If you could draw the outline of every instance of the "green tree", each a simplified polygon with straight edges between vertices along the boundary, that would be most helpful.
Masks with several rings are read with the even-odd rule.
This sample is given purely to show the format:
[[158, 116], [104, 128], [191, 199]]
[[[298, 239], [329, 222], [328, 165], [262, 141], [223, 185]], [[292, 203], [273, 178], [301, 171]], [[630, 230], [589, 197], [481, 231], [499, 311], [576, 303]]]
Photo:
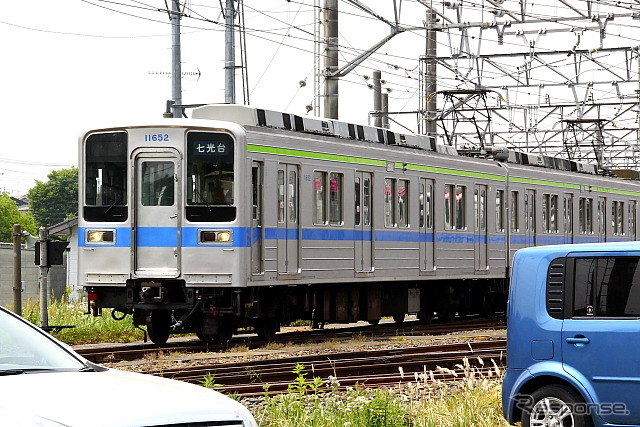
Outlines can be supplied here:
[[9, 196], [10, 195], [0, 193], [0, 241], [5, 242], [12, 242], [13, 226], [15, 224], [19, 224], [22, 226], [22, 230], [28, 231], [33, 235], [37, 235], [37, 228], [36, 223], [32, 215], [29, 213], [24, 214], [20, 213], [16, 204]]
[[70, 217], [77, 215], [78, 195], [78, 172], [77, 168], [73, 167], [72, 168], [53, 171], [49, 173], [47, 182], [36, 181], [36, 185], [28, 191], [27, 196], [29, 200], [30, 209], [37, 223], [46, 227], [59, 223]]

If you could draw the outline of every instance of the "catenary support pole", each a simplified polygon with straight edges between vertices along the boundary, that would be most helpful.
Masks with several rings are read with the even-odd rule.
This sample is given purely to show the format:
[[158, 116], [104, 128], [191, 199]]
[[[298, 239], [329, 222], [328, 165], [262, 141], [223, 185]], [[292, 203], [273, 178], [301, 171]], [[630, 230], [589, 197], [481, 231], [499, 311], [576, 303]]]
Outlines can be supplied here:
[[382, 118], [379, 114], [382, 110], [381, 106], [382, 102], [381, 97], [381, 70], [373, 70], [373, 108], [375, 114], [374, 117], [374, 127], [382, 127]]
[[224, 10], [225, 24], [225, 68], [225, 103], [230, 104], [235, 104], [235, 37], [235, 29], [234, 25], [235, 21], [235, 15], [234, 0], [226, 0], [226, 5]]
[[180, 18], [181, 20], [180, 4], [179, 0], [172, 0], [171, 20], [172, 28], [172, 98], [174, 102], [173, 115], [174, 118], [179, 118], [183, 116], [183, 107], [176, 107], [182, 104], [181, 73], [181, 57], [180, 34]]
[[437, 98], [436, 94], [437, 88], [437, 45], [436, 40], [437, 32], [435, 29], [437, 22], [437, 15], [433, 12], [427, 12], [427, 29], [426, 52], [425, 58], [426, 62], [425, 78], [426, 84], [426, 96], [428, 100], [426, 107], [426, 114], [425, 133], [429, 138], [432, 147], [435, 147], [437, 136]]
[[339, 77], [333, 74], [338, 71], [338, 56], [339, 52], [338, 39], [338, 0], [325, 0], [324, 13], [324, 36], [325, 40], [324, 63], [324, 73], [325, 77], [324, 88], [324, 117], [332, 119], [338, 119], [338, 87]]

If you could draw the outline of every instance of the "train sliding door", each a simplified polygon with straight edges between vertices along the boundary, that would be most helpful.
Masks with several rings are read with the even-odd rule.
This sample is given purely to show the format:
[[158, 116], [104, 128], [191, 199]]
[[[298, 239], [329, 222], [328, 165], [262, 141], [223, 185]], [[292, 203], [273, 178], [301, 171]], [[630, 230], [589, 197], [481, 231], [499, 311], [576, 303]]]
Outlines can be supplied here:
[[264, 262], [263, 241], [264, 237], [263, 222], [263, 164], [258, 162], [253, 162], [252, 169], [252, 219], [251, 234], [251, 271], [253, 275], [260, 275], [264, 274]]
[[372, 229], [372, 178], [371, 173], [357, 171], [355, 177], [355, 212], [354, 225], [355, 229], [354, 248], [354, 268], [357, 273], [368, 273], [373, 271], [372, 254], [372, 238], [373, 234]]
[[179, 157], [176, 152], [165, 150], [158, 152], [138, 152], [135, 156], [135, 211], [133, 230], [133, 241], [134, 249], [132, 253], [134, 263], [135, 275], [139, 277], [177, 277], [179, 273], [180, 243], [179, 198], [180, 187], [177, 182], [180, 171]]
[[488, 244], [487, 209], [487, 186], [477, 184], [474, 191], [475, 225], [474, 251], [475, 253], [475, 270], [486, 271], [488, 268]]
[[298, 202], [299, 178], [298, 166], [290, 164], [279, 164], [277, 174], [277, 197], [278, 221], [277, 232], [278, 274], [292, 274], [299, 273], [300, 234], [298, 212], [299, 206]]
[[433, 272], [435, 269], [434, 243], [435, 239], [434, 228], [434, 185], [433, 180], [422, 178], [420, 182], [419, 195], [419, 209], [420, 247], [420, 271], [426, 271]]

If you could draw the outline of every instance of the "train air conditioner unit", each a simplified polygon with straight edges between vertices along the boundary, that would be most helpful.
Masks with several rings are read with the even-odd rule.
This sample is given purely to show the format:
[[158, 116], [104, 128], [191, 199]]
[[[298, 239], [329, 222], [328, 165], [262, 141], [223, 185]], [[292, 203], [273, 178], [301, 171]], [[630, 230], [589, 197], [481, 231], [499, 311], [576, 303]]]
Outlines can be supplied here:
[[527, 154], [527, 164], [534, 166], [543, 167], [544, 167], [544, 161], [542, 157], [542, 156], [534, 154], [528, 153]]
[[284, 113], [276, 111], [260, 109], [256, 109], [257, 119], [257, 125], [267, 127], [290, 130], [293, 130], [292, 115], [288, 113]]
[[332, 120], [334, 135], [340, 138], [349, 139], [356, 139], [356, 127], [354, 124], [337, 121]]
[[256, 109], [246, 106], [240, 105], [218, 104], [212, 104], [199, 107], [193, 109], [191, 116], [194, 119], [216, 120], [232, 122], [242, 125], [257, 126], [258, 122], [257, 112]]
[[451, 155], [458, 155], [458, 153], [455, 147], [443, 144], [436, 144], [436, 149], [435, 151], [439, 153]]
[[294, 114], [294, 126], [295, 130], [300, 132], [320, 134], [329, 135], [334, 135], [334, 129], [333, 122], [329, 120], [323, 120], [317, 119], [298, 116]]
[[433, 138], [426, 136], [410, 134], [396, 134], [396, 140], [400, 139], [401, 142], [400, 145], [404, 145], [410, 147], [417, 147], [423, 150], [430, 151], [436, 151], [435, 137]]

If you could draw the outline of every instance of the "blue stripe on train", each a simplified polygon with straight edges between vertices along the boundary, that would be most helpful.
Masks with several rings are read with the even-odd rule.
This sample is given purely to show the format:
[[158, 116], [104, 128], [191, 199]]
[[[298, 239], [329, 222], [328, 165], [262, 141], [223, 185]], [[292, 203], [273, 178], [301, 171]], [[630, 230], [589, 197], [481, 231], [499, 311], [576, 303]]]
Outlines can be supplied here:
[[[301, 233], [296, 229], [274, 228], [265, 228], [264, 235], [266, 240], [298, 240], [301, 234], [303, 240], [332, 241], [352, 241], [373, 240], [381, 242], [434, 242], [434, 233], [421, 233], [413, 231], [387, 230], [369, 231], [329, 228], [302, 229]], [[258, 228], [238, 227], [182, 227], [181, 247], [248, 247], [259, 239], [259, 232]], [[131, 247], [131, 229], [127, 227], [80, 227], [78, 235], [78, 246], [83, 247]], [[177, 243], [177, 229], [170, 227], [140, 227], [137, 231], [137, 237], [138, 245], [144, 247], [175, 247]], [[535, 236], [512, 235], [509, 242], [514, 245], [550, 245], [570, 243], [570, 239], [562, 235], [539, 235]], [[483, 244], [487, 242], [487, 236], [466, 232], [444, 232], [436, 234], [436, 242], [441, 243], [470, 244], [479, 242]], [[203, 229], [210, 230], [231, 230], [233, 234], [233, 241], [229, 244], [198, 244], [198, 231]], [[111, 244], [90, 244], [86, 242], [86, 233], [87, 229], [108, 230], [115, 230], [115, 242]], [[578, 235], [573, 237], [573, 243], [589, 243], [603, 241], [600, 237]], [[488, 240], [489, 245], [504, 245], [506, 241], [505, 235], [489, 235]], [[607, 239], [610, 241], [623, 241], [628, 240], [621, 237]]]

